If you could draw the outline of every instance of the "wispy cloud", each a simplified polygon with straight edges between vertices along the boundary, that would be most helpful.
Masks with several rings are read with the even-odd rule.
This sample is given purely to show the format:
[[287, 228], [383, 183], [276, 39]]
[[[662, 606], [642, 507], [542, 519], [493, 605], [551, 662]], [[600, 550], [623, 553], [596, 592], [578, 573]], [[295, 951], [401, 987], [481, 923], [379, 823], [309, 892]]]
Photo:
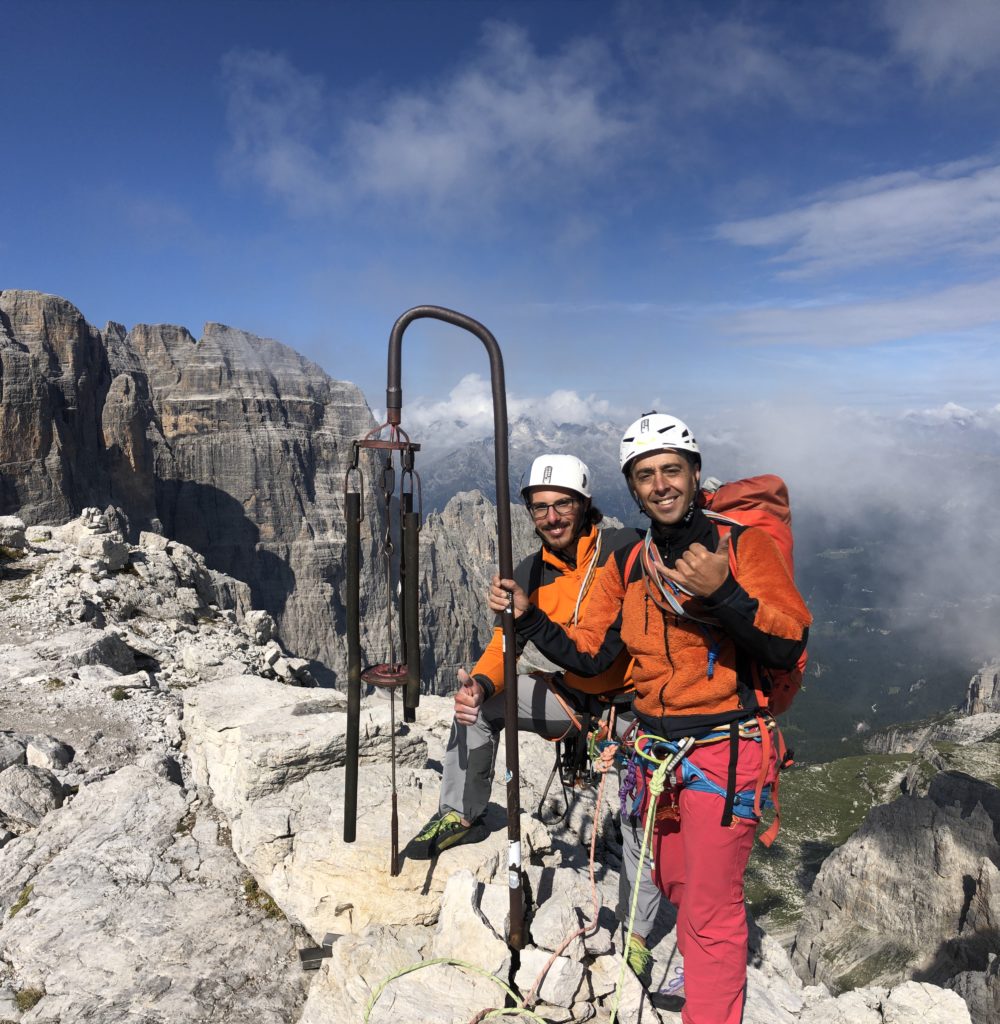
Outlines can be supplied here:
[[590, 40], [572, 41], [556, 55], [540, 56], [521, 29], [507, 24], [489, 23], [474, 59], [421, 90], [398, 91], [362, 116], [344, 111], [318, 78], [302, 74], [283, 56], [258, 52], [232, 52], [223, 62], [233, 156], [238, 166], [274, 194], [303, 210], [334, 209], [341, 203], [371, 198], [420, 201], [438, 207], [524, 197], [528, 188], [537, 199], [590, 179], [610, 165], [614, 145], [633, 129], [629, 114], [613, 98], [615, 74], [603, 44]]
[[774, 106], [812, 117], [843, 117], [855, 97], [880, 95], [873, 87], [885, 71], [880, 62], [845, 49], [809, 44], [789, 29], [791, 18], [770, 22], [764, 17], [726, 16], [713, 7], [711, 12], [692, 4], [653, 5], [634, 3], [625, 5], [621, 20], [623, 45], [652, 99], [663, 108], [690, 113]]
[[834, 270], [863, 267], [906, 258], [929, 260], [945, 255], [982, 256], [1000, 253], [1000, 165], [994, 159], [986, 163], [965, 163], [877, 177], [855, 183], [821, 197], [800, 208], [774, 215], [724, 223], [717, 228], [717, 236], [736, 245], [784, 249], [774, 260], [789, 267], [782, 276], [799, 277]]
[[337, 153], [324, 148], [323, 126], [328, 125], [326, 114], [328, 103], [321, 78], [300, 73], [284, 55], [258, 51], [231, 51], [223, 59], [223, 80], [227, 103], [227, 121], [230, 137], [229, 167], [237, 173], [244, 174], [299, 213], [313, 213], [333, 209], [342, 198], [343, 189], [337, 173]]
[[899, 53], [914, 63], [923, 79], [930, 85], [941, 83], [962, 84], [983, 71], [1000, 69], [1000, 6], [993, 0], [951, 0], [947, 4], [936, 0], [885, 0], [884, 17], [894, 45]]
[[720, 319], [719, 326], [725, 332], [758, 343], [789, 343], [817, 346], [861, 346], [929, 336], [946, 336], [1000, 323], [1000, 277], [980, 282], [960, 285], [935, 292], [880, 301], [850, 302], [829, 305], [813, 304], [797, 308], [772, 306], [751, 309]]

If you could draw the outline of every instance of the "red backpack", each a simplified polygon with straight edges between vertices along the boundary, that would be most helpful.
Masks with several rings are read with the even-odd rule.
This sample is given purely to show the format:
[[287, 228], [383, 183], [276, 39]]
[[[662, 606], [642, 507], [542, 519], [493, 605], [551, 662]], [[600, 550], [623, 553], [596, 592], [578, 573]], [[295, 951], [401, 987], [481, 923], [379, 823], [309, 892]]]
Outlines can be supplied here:
[[[700, 493], [700, 505], [722, 532], [734, 524], [759, 527], [768, 533], [776, 543], [790, 573], [794, 577], [793, 539], [788, 489], [780, 477], [768, 474], [721, 484], [712, 478], [708, 480]], [[801, 687], [808, 654], [803, 651], [796, 666], [792, 670], [761, 669], [757, 698], [773, 714], [780, 714], [788, 710]], [[736, 575], [735, 552], [730, 545], [730, 570]]]

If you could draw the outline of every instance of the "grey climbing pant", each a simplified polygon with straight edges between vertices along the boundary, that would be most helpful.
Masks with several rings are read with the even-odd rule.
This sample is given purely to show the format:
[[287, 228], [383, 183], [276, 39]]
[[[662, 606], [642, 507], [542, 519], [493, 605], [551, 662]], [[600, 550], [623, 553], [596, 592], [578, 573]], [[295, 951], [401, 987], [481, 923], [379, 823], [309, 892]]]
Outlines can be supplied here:
[[[485, 813], [492, 789], [495, 763], [501, 734], [505, 724], [505, 696], [501, 692], [483, 702], [476, 722], [469, 727], [453, 723], [444, 759], [440, 811], [456, 811], [469, 821], [475, 821]], [[552, 740], [562, 737], [572, 725], [569, 715], [550, 687], [547, 675], [520, 674], [517, 678], [518, 731], [534, 733]], [[628, 821], [622, 821], [624, 870], [621, 874], [618, 915], [622, 921], [627, 920], [631, 888], [638, 874], [639, 894], [633, 933], [645, 938], [649, 935], [662, 895], [652, 882], [650, 855], [643, 871], [637, 872], [642, 836], [641, 828], [635, 830]], [[561, 693], [576, 713], [591, 711], [596, 714], [602, 706], [588, 695], [563, 689]], [[620, 736], [631, 722], [631, 713], [617, 716], [616, 734]]]

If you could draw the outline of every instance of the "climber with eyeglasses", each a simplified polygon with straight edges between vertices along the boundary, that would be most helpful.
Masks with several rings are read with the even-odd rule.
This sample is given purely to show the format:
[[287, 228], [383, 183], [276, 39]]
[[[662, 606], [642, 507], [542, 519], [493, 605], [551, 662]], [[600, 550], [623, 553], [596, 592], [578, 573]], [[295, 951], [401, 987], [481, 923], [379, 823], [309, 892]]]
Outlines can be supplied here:
[[[569, 625], [576, 622], [588, 603], [591, 585], [597, 573], [617, 548], [634, 545], [640, 535], [635, 529], [599, 528], [604, 515], [592, 504], [590, 470], [578, 457], [565, 454], [546, 454], [535, 459], [521, 493], [541, 546], [516, 567], [515, 577], [531, 599], [553, 621]], [[490, 796], [499, 741], [504, 724], [504, 688], [502, 631], [497, 625], [490, 642], [470, 674], [461, 668], [458, 673], [459, 688], [455, 696], [455, 718], [445, 755], [439, 811], [407, 846], [405, 856], [426, 860], [454, 846], [482, 841], [489, 834], [482, 821]], [[555, 741], [576, 735], [585, 721], [599, 719], [615, 697], [620, 731], [630, 720], [630, 688], [625, 676], [631, 659], [625, 654], [599, 675], [590, 679], [567, 672], [534, 670], [519, 662], [518, 686], [518, 728]], [[639, 909], [632, 933], [630, 964], [640, 977], [648, 973], [652, 958], [645, 944], [661, 899], [647, 872], [636, 871], [640, 849], [630, 849], [631, 837], [626, 831], [623, 850], [627, 887], [623, 886], [623, 900], [638, 873], [640, 877]], [[525, 645], [519, 641], [517, 651], [519, 658]]]

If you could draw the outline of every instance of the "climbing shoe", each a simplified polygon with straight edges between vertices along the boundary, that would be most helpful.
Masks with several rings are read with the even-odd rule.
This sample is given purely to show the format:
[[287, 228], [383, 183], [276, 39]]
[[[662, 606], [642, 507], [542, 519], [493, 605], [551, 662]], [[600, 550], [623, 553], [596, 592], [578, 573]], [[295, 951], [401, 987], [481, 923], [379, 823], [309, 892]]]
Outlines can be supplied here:
[[644, 985], [648, 985], [651, 979], [651, 973], [653, 961], [652, 952], [633, 935], [629, 940], [627, 949], [626, 958], [629, 967]]
[[420, 860], [430, 859], [445, 850], [461, 844], [480, 842], [488, 836], [488, 830], [479, 822], [474, 822], [470, 825], [463, 824], [460, 815], [454, 811], [448, 811], [432, 818], [407, 846], [404, 852], [409, 859]]

